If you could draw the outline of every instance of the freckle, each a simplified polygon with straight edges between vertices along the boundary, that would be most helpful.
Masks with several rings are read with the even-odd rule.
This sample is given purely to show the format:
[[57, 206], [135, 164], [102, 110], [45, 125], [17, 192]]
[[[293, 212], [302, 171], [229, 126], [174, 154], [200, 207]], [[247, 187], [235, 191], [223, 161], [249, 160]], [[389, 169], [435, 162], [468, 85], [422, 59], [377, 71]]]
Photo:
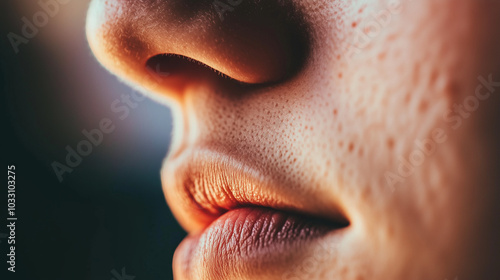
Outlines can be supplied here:
[[382, 52], [378, 54], [378, 59], [382, 61], [386, 58], [386, 52]]
[[435, 71], [432, 71], [432, 72], [429, 79], [429, 83], [430, 85], [434, 85], [438, 79], [439, 75], [437, 72], [438, 71], [433, 70]]
[[353, 22], [352, 25], [353, 29], [354, 28], [357, 26], [357, 22]]
[[394, 145], [394, 140], [391, 138], [390, 137], [387, 141], [387, 146], [390, 148], [388, 149], [393, 149]]
[[423, 113], [427, 111], [428, 107], [428, 102], [424, 100], [425, 101], [421, 101], [420, 105], [419, 103], [419, 107], [418, 109], [420, 113]]
[[366, 185], [364, 189], [363, 188], [362, 193], [361, 195], [363, 200], [367, 201], [369, 198], [371, 194], [371, 189], [369, 185]]
[[342, 55], [337, 55], [337, 59], [340, 60], [341, 56]]
[[404, 101], [406, 104], [410, 102], [411, 98], [412, 97], [411, 92], [407, 92], [407, 94], [405, 96]]
[[334, 109], [333, 112], [334, 115], [336, 116], [338, 112], [337, 109]]
[[387, 37], [388, 42], [389, 41], [393, 41], [396, 40], [397, 36], [398, 35], [392, 34], [388, 36]]
[[459, 86], [456, 82], [450, 81], [451, 82], [447, 82], [445, 87], [444, 92], [447, 96], [453, 96], [459, 93]]
[[348, 149], [350, 153], [351, 152], [354, 150], [354, 145], [351, 141], [349, 144], [349, 145]]
[[387, 236], [390, 237], [394, 236], [394, 228], [391, 226], [390, 225], [387, 229]]
[[338, 75], [339, 78], [342, 78], [343, 77], [343, 73], [341, 71]]

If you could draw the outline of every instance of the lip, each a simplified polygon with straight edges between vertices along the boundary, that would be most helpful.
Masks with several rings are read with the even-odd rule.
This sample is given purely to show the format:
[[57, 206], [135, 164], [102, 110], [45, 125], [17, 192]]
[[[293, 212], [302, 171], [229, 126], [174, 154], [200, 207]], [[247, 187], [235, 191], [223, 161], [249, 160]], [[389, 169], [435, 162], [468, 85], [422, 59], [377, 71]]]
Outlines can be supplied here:
[[241, 270], [241, 264], [247, 269], [255, 264], [260, 268], [271, 265], [275, 267], [284, 264], [289, 264], [291, 260], [297, 257], [297, 249], [317, 246], [317, 240], [331, 234], [338, 235], [349, 224], [339, 206], [327, 216], [322, 215], [322, 211], [310, 207], [300, 199], [301, 195], [289, 195], [290, 190], [276, 184], [266, 176], [262, 170], [246, 162], [241, 162], [224, 152], [211, 149], [177, 152], [175, 158], [168, 158], [162, 169], [162, 178], [166, 199], [175, 217], [189, 234], [176, 251], [174, 258], [174, 269], [177, 275], [184, 275], [179, 279], [192, 279], [185, 274], [196, 268], [206, 271], [217, 271], [223, 268], [229, 271]]
[[[188, 236], [177, 249], [174, 256], [174, 274], [176, 279], [267, 279], [266, 276], [282, 280], [285, 275], [282, 271], [289, 271], [294, 262], [300, 263], [301, 252], [314, 251], [323, 238], [333, 235], [339, 238], [342, 234], [341, 226], [327, 223], [323, 221], [271, 209], [255, 207], [246, 207], [229, 211], [218, 218], [200, 234]], [[278, 274], [272, 276], [268, 274]]]

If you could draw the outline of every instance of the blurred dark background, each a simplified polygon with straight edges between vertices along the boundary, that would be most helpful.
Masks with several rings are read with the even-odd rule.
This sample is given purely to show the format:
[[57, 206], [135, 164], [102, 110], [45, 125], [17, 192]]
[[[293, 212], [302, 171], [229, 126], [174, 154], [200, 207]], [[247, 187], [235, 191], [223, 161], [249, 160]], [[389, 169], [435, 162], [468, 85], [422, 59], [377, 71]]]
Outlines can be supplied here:
[[[136, 103], [137, 108], [130, 108], [128, 116], [113, 111], [110, 105], [133, 91], [101, 67], [93, 57], [85, 39], [85, 18], [89, 0], [40, 0], [58, 3], [58, 9], [45, 18], [41, 13], [47, 14], [37, 0], [4, 0], [0, 5], [0, 86], [3, 108], [2, 144], [3, 148], [2, 167], [7, 181], [7, 165], [16, 165], [16, 273], [7, 272], [7, 214], [7, 183], [0, 195], [0, 243], [1, 279], [97, 279], [114, 280], [133, 279], [119, 276], [135, 276], [134, 280], [173, 279], [171, 266], [173, 252], [185, 234], [173, 218], [166, 204], [161, 187], [159, 169], [168, 149], [171, 130], [171, 119], [168, 109], [148, 99]], [[61, 183], [51, 165], [56, 161], [65, 165], [68, 145], [76, 150], [78, 143], [86, 139], [81, 130], [97, 129], [102, 118], [109, 118], [115, 127], [113, 133], [105, 134], [101, 144], [94, 147], [70, 173], [63, 173]], [[12, 33], [23, 37], [24, 17], [38, 29], [36, 35], [19, 44], [17, 54], [12, 44]]]

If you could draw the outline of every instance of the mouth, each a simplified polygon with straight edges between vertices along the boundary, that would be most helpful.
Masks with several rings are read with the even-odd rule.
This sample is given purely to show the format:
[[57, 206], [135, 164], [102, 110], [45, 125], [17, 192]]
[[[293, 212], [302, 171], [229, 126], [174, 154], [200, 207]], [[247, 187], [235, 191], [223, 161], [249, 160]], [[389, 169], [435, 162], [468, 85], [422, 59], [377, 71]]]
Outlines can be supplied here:
[[[175, 217], [189, 234], [176, 251], [174, 258], [174, 271], [179, 279], [209, 279], [213, 273], [223, 273], [227, 275], [245, 270], [246, 276], [268, 266], [272, 269], [284, 264], [290, 265], [298, 257], [298, 252], [314, 248], [322, 238], [340, 237], [349, 224], [340, 207], [333, 207], [326, 216], [324, 209], [314, 207], [302, 200], [303, 196], [268, 179], [264, 172], [247, 163], [237, 161], [226, 153], [209, 150], [200, 150], [183, 153], [167, 160], [163, 167], [162, 178], [166, 199]], [[192, 276], [193, 271], [204, 271], [203, 276]]]

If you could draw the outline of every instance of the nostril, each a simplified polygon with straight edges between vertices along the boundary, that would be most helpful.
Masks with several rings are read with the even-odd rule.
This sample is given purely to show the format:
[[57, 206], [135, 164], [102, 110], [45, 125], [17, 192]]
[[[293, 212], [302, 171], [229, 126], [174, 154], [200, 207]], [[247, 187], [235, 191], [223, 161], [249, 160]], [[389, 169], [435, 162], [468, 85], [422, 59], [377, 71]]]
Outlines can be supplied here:
[[148, 65], [150, 69], [156, 69], [158, 63], [162, 64], [171, 69], [175, 68], [182, 73], [199, 74], [208, 68], [197, 66], [204, 65], [225, 77], [229, 77], [237, 81], [248, 84], [266, 84], [280, 82], [292, 76], [300, 70], [307, 58], [309, 51], [310, 38], [304, 18], [297, 15], [294, 8], [281, 2], [268, 2], [250, 1], [243, 3], [236, 8], [221, 21], [213, 9], [202, 10], [199, 15], [193, 15], [189, 18], [197, 18], [197, 21], [187, 21], [179, 26], [170, 22], [160, 23], [165, 27], [157, 28], [156, 32], [145, 31], [141, 34], [146, 34], [153, 53], [166, 53], [162, 55], [156, 55], [149, 58]]
[[236, 83], [244, 83], [228, 76], [218, 71], [199, 61], [185, 56], [174, 54], [158, 54], [148, 59], [146, 63], [146, 68], [149, 74], [153, 76], [158, 82], [176, 79], [188, 79], [192, 82], [194, 80], [201, 80], [210, 79], [217, 76], [221, 79]]

